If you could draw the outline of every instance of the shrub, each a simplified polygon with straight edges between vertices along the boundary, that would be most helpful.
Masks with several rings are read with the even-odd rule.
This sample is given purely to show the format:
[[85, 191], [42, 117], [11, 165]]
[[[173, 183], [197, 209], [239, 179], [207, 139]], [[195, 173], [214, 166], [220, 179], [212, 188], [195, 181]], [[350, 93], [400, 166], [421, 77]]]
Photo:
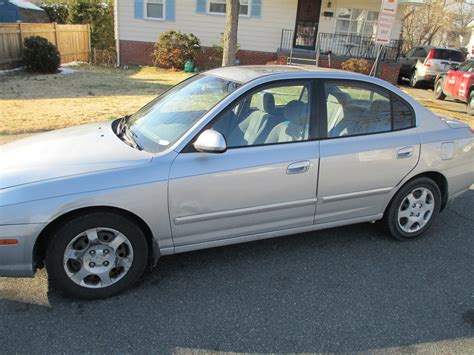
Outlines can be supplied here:
[[155, 65], [168, 68], [183, 69], [185, 63], [189, 60], [194, 60], [200, 48], [200, 40], [193, 34], [188, 34], [177, 31], [170, 30], [162, 33], [154, 47], [153, 57], [153, 61]]
[[363, 59], [358, 59], [352, 58], [348, 60], [344, 62], [343, 62], [341, 66], [343, 70], [355, 72], [365, 74], [369, 74], [371, 68], [369, 63], [367, 60]]
[[59, 24], [66, 24], [68, 20], [69, 12], [68, 6], [67, 4], [59, 3], [46, 3], [41, 5], [41, 8], [46, 11], [47, 14], [50, 20]]
[[31, 36], [33, 37], [26, 38], [24, 42], [24, 61], [27, 71], [43, 73], [57, 73], [60, 63], [60, 56], [58, 51], [55, 46], [46, 39], [39, 36]]

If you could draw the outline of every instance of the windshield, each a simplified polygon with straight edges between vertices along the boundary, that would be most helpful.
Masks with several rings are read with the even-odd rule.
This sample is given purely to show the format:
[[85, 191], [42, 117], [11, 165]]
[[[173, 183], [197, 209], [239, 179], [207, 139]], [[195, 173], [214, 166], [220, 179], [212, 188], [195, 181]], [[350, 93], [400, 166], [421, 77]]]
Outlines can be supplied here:
[[127, 123], [139, 145], [149, 152], [161, 152], [181, 138], [200, 118], [220, 101], [238, 88], [242, 84], [213, 76], [200, 74], [184, 81], [155, 99], [131, 116]]

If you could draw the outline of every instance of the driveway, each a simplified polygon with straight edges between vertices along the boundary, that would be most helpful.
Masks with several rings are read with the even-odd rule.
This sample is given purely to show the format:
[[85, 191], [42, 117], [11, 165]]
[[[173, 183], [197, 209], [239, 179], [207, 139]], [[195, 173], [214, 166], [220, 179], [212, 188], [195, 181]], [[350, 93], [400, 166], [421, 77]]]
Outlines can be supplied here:
[[474, 237], [474, 187], [443, 212], [425, 238], [410, 242], [398, 242], [385, 236], [371, 223], [165, 257], [160, 260], [158, 267], [135, 288], [119, 296], [103, 301], [81, 302], [62, 299], [56, 294], [48, 292], [45, 271], [40, 272], [34, 279], [0, 279], [0, 353], [114, 352], [155, 353], [201, 353], [205, 351], [242, 352], [333, 352], [370, 350], [401, 352], [423, 351], [447, 353], [474, 353]]

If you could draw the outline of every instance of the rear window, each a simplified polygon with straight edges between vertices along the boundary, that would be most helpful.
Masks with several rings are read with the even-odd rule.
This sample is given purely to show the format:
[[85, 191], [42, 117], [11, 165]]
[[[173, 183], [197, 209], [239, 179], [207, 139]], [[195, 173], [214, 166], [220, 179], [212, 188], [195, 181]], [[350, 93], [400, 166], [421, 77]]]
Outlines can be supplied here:
[[465, 59], [463, 55], [460, 51], [444, 49], [435, 49], [434, 58], [434, 59], [445, 60], [457, 61], [458, 62], [463, 62]]

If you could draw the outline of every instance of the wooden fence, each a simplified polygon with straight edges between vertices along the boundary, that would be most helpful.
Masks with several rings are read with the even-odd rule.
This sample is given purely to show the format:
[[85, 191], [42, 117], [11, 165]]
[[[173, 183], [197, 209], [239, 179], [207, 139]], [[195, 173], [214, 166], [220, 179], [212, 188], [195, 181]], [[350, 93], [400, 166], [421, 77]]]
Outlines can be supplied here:
[[22, 61], [22, 56], [24, 39], [31, 36], [40, 36], [45, 38], [56, 46], [61, 55], [61, 63], [67, 63], [73, 61], [89, 61], [89, 57], [91, 52], [90, 37], [90, 25], [62, 25], [54, 23], [45, 24], [27, 23], [17, 23], [13, 24], [0, 24], [0, 68], [12, 67]]

